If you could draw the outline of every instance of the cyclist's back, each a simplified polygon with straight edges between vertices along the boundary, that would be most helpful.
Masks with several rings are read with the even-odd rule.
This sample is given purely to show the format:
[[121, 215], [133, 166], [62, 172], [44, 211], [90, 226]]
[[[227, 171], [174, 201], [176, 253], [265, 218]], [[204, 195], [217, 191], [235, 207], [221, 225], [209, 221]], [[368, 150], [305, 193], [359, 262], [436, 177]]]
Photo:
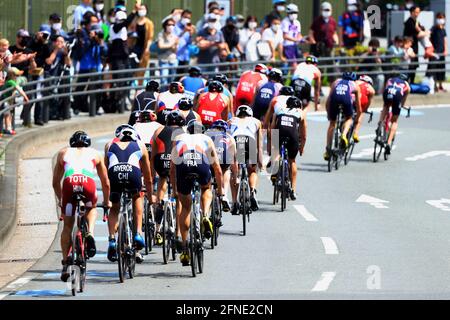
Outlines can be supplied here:
[[154, 144], [156, 148], [153, 152], [154, 154], [154, 160], [153, 164], [154, 168], [160, 177], [168, 177], [170, 173], [170, 168], [172, 149], [172, 143], [175, 137], [179, 134], [185, 132], [180, 128], [169, 126], [165, 126], [160, 131], [155, 134], [154, 139]]
[[402, 102], [405, 98], [405, 96], [409, 91], [409, 86], [408, 82], [404, 80], [398, 77], [391, 78], [387, 81], [383, 96], [384, 104], [392, 106], [392, 113], [396, 116], [400, 115], [401, 111], [401, 106]]
[[283, 86], [282, 84], [277, 82], [269, 81], [261, 86], [256, 93], [255, 100], [253, 105], [254, 117], [258, 119], [262, 119], [265, 115], [273, 99], [278, 96], [279, 92]]
[[243, 73], [237, 86], [236, 90], [234, 111], [236, 112], [237, 108], [242, 105], [253, 105], [256, 91], [259, 85], [260, 87], [264, 83], [268, 81], [267, 76], [259, 72], [254, 71], [250, 70]]
[[220, 82], [216, 81], [209, 82], [209, 91], [200, 95], [197, 104], [197, 112], [200, 116], [203, 125], [210, 127], [215, 121], [220, 120], [227, 120], [229, 112], [230, 106], [230, 101], [223, 93], [224, 86]]
[[183, 85], [185, 89], [185, 96], [191, 99], [194, 99], [196, 93], [201, 89], [205, 88], [206, 86], [206, 82], [205, 78], [188, 76], [183, 78], [180, 81]]
[[258, 133], [261, 127], [261, 121], [253, 117], [249, 117], [243, 118], [235, 117], [230, 120], [230, 132], [232, 136], [235, 140], [238, 153], [238, 162], [242, 164], [242, 163], [251, 164], [257, 164], [258, 151], [257, 145]]
[[339, 110], [338, 107], [341, 106], [343, 107], [344, 115], [347, 117], [351, 117], [353, 114], [353, 107], [355, 99], [354, 97], [354, 93], [356, 90], [356, 85], [354, 81], [350, 80], [342, 79], [338, 79], [332, 86], [330, 94], [330, 101], [329, 116], [330, 120], [335, 121], [337, 118]]

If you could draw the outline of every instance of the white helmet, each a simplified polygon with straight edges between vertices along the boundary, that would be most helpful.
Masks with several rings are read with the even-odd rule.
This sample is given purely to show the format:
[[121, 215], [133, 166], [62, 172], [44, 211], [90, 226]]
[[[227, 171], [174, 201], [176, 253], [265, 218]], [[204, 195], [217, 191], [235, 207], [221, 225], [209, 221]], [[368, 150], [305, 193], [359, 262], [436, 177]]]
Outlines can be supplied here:
[[121, 142], [125, 142], [136, 141], [140, 140], [140, 138], [135, 128], [127, 124], [126, 124], [119, 126], [116, 130], [115, 135]]
[[241, 117], [242, 115], [247, 114], [248, 117], [253, 117], [253, 110], [247, 105], [242, 105], [237, 109], [236, 114], [237, 117]]
[[298, 6], [294, 4], [289, 4], [286, 8], [287, 14], [298, 13], [299, 11]]

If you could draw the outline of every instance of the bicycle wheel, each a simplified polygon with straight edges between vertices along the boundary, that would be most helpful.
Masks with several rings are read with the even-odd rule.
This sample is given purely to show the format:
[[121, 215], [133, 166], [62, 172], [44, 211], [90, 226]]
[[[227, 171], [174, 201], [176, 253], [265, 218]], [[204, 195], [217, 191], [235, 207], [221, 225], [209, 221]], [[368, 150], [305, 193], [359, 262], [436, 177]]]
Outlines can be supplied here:
[[200, 274], [202, 274], [204, 270], [204, 251], [202, 243], [200, 240], [197, 240], [196, 251], [197, 249], [197, 254], [198, 272]]
[[69, 266], [69, 270], [68, 270], [70, 275], [71, 287], [72, 296], [76, 296], [78, 292], [80, 281], [79, 268], [77, 267], [78, 251], [78, 239], [77, 241], [78, 235], [78, 228], [76, 227], [75, 226], [72, 236], [71, 260], [71, 265]]
[[163, 216], [162, 227], [162, 231], [163, 243], [162, 247], [163, 259], [164, 264], [168, 264], [169, 257], [170, 251], [170, 237], [168, 227], [169, 221], [169, 215], [171, 215], [170, 210], [171, 210], [169, 205], [167, 205]]
[[118, 239], [117, 246], [117, 259], [118, 263], [119, 279], [121, 283], [123, 283], [125, 279], [125, 275], [127, 271], [127, 265], [128, 265], [126, 257], [126, 240], [127, 242], [126, 227], [125, 222], [122, 214], [120, 214], [119, 223]]
[[375, 139], [374, 142], [375, 143], [374, 146], [373, 161], [374, 163], [378, 162], [380, 157], [383, 150], [383, 145], [381, 131], [382, 129], [379, 127], [377, 130], [377, 134]]
[[175, 240], [176, 238], [176, 206], [172, 206], [171, 204], [172, 212], [172, 214], [170, 218], [171, 220], [170, 228], [172, 237], [171, 239], [171, 243], [172, 259], [174, 262], [176, 259], [176, 255], [177, 253]]
[[216, 247], [218, 244], [218, 240], [220, 231], [222, 215], [222, 205], [219, 198], [216, 198], [216, 220], [215, 224], [214, 233], [213, 238], [214, 236], [214, 243]]
[[153, 211], [153, 206], [149, 204], [147, 206], [146, 228], [147, 245], [146, 251], [151, 252], [153, 251], [153, 246], [155, 227]]
[[247, 195], [247, 186], [246, 181], [241, 181], [242, 186], [240, 198], [241, 202], [241, 213], [243, 221], [243, 235], [246, 236], [246, 225], [247, 221], [246, 216], [248, 213], [248, 200], [246, 199]]
[[215, 244], [216, 223], [216, 195], [214, 190], [213, 192], [213, 200], [211, 204], [211, 216], [210, 214], [211, 223], [213, 227], [213, 234], [211, 235], [210, 242], [211, 249], [214, 250]]
[[281, 198], [281, 212], [284, 212], [286, 208], [288, 188], [288, 172], [287, 163], [283, 156], [282, 175], [282, 179]]
[[127, 238], [128, 236], [127, 243], [127, 255], [128, 269], [128, 273], [131, 280], [135, 277], [136, 257], [136, 250], [133, 245], [133, 240], [134, 236], [133, 234], [133, 230], [135, 230], [132, 219], [131, 221], [130, 219], [128, 223], [128, 227]]
[[144, 197], [144, 206], [143, 225], [144, 236], [145, 246], [145, 255], [148, 255], [151, 250], [149, 250], [149, 245], [151, 242], [149, 235], [148, 223], [149, 219], [148, 205], [148, 201], [146, 197]]
[[196, 263], [197, 259], [196, 255], [195, 244], [196, 240], [195, 239], [195, 231], [194, 231], [196, 227], [196, 218], [194, 218], [195, 214], [195, 206], [193, 206], [193, 210], [194, 209], [191, 213], [190, 234], [189, 245], [190, 257], [192, 276], [196, 278], [197, 268]]
[[86, 253], [87, 251], [85, 239], [86, 234], [86, 230], [88, 230], [87, 222], [83, 219], [82, 224], [82, 231], [78, 237], [80, 242], [80, 248], [84, 249], [80, 251], [81, 255], [80, 266], [79, 264], [80, 270], [80, 291], [82, 294], [85, 290], [86, 283], [87, 267], [87, 255]]

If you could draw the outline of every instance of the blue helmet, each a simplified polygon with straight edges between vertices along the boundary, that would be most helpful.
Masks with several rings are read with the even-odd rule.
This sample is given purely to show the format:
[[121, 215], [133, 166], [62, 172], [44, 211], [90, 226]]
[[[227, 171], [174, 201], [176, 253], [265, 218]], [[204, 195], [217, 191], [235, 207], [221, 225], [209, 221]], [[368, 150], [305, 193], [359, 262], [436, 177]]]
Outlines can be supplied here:
[[216, 121], [212, 124], [211, 128], [214, 129], [220, 130], [226, 132], [229, 130], [229, 126], [227, 122], [221, 119]]
[[342, 76], [342, 77], [344, 80], [355, 81], [358, 79], [357, 74], [354, 72], [344, 72]]

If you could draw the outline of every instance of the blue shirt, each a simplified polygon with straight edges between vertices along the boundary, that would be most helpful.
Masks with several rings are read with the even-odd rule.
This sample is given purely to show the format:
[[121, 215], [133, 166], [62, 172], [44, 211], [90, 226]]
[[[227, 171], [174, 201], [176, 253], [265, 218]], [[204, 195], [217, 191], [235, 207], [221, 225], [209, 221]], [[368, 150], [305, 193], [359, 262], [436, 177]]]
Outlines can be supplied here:
[[359, 38], [360, 34], [364, 27], [364, 17], [358, 10], [353, 12], [346, 12], [341, 16], [339, 18], [339, 27], [343, 27], [343, 33], [344, 39], [350, 39]]
[[83, 19], [84, 14], [87, 12], [91, 12], [95, 14], [95, 12], [93, 8], [89, 5], [83, 4], [85, 3], [80, 3], [80, 5], [75, 8], [73, 20], [74, 25], [74, 29], [76, 29], [80, 26]]
[[177, 37], [179, 37], [179, 41], [177, 55], [177, 59], [180, 61], [185, 62], [189, 62], [190, 60], [190, 56], [189, 47], [192, 43], [192, 37], [190, 33], [184, 31], [184, 25], [180, 22], [178, 22], [175, 27], [175, 31], [174, 32]]

